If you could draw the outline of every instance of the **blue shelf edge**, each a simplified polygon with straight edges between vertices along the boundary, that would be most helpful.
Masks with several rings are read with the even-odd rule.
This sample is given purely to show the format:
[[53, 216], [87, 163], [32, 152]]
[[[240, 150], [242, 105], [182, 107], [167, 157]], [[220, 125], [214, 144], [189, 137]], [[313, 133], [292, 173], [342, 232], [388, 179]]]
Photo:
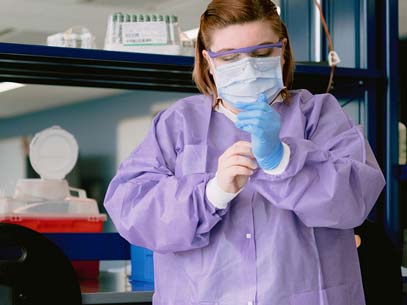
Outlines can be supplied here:
[[184, 66], [191, 66], [193, 63], [193, 57], [173, 55], [152, 54], [117, 51], [110, 51], [99, 49], [90, 49], [72, 48], [37, 45], [6, 43], [0, 42], [0, 53], [16, 55], [42, 56], [51, 57], [59, 57], [68, 58], [97, 60], [118, 61], [140, 62], [154, 64], [170, 64], [168, 63]]
[[[10, 43], [6, 43], [0, 42], [0, 63], [1, 61], [1, 54], [34, 56], [45, 57], [74, 59], [91, 60], [101, 60], [117, 62], [128, 62], [148, 64], [157, 64], [172, 65], [192, 68], [194, 63], [194, 57], [189, 56], [169, 55], [140, 53], [117, 51], [111, 51], [99, 49], [89, 49], [71, 48], [34, 45]], [[342, 77], [360, 78], [367, 79], [384, 79], [385, 75], [380, 70], [343, 67], [337, 67], [335, 70], [335, 76]], [[330, 74], [330, 66], [319, 63], [297, 63], [295, 67], [295, 73], [300, 74], [311, 74], [324, 76]]]
[[42, 233], [61, 249], [69, 259], [74, 260], [130, 260], [130, 244], [117, 233]]

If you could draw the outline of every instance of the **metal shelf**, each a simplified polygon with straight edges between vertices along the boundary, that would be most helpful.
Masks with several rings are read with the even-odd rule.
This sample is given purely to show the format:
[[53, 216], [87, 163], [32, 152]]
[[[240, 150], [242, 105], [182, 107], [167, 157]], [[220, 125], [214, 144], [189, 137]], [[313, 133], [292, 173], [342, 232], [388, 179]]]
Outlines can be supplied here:
[[[193, 57], [136, 53], [113, 51], [66, 48], [6, 43], [0, 43], [0, 81], [8, 81], [26, 83], [71, 86], [135, 89], [186, 92], [198, 92], [192, 80]], [[296, 64], [294, 88], [306, 87], [315, 92], [324, 92], [330, 71], [328, 66], [304, 64]], [[337, 68], [335, 74], [335, 81], [339, 86], [353, 84], [359, 85], [372, 81], [376, 81], [385, 77], [378, 71], [346, 68]]]
[[0, 43], [0, 81], [8, 81], [25, 83], [72, 86], [154, 90], [188, 92], [197, 92], [196, 88], [192, 81], [191, 76], [193, 59], [189, 57], [165, 55], [144, 54], [112, 51], [79, 49], [17, 44]]

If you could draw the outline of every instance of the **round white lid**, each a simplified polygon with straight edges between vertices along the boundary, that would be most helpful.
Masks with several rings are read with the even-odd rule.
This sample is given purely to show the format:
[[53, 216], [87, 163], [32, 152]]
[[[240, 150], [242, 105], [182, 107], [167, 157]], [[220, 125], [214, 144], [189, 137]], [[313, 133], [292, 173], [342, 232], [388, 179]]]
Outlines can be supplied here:
[[67, 174], [72, 170], [76, 163], [78, 155], [78, 146], [74, 136], [65, 130], [58, 126], [53, 126], [42, 131], [36, 134], [30, 144], [30, 162], [35, 171], [44, 179], [64, 179]]

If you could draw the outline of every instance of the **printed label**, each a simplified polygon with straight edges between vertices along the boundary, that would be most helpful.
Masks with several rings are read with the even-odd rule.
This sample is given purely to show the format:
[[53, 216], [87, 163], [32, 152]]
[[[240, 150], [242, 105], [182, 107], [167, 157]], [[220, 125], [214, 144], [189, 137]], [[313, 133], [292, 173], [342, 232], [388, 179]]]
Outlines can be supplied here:
[[123, 45], [127, 46], [142, 45], [158, 45], [167, 44], [167, 26], [166, 22], [158, 21], [160, 22], [136, 22], [122, 23], [122, 37]]

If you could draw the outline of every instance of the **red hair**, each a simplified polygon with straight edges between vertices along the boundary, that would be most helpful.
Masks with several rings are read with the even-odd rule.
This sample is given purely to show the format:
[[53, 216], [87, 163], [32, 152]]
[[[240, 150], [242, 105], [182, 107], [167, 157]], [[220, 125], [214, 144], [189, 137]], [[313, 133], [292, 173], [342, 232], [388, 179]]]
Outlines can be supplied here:
[[[195, 61], [193, 73], [193, 79], [200, 91], [206, 95], [213, 95], [214, 105], [217, 103], [217, 91], [215, 83], [210, 71], [209, 66], [202, 53], [203, 50], [208, 50], [211, 43], [211, 35], [215, 30], [224, 28], [230, 25], [247, 23], [257, 21], [268, 21], [274, 33], [278, 36], [280, 41], [286, 39], [283, 56], [284, 60], [283, 73], [283, 81], [286, 88], [290, 87], [292, 83], [294, 71], [294, 61], [286, 27], [277, 12], [277, 7], [271, 0], [213, 0], [208, 6], [206, 10], [201, 16], [200, 23], [195, 52]], [[286, 98], [288, 94], [288, 90], [283, 90], [283, 97]]]

